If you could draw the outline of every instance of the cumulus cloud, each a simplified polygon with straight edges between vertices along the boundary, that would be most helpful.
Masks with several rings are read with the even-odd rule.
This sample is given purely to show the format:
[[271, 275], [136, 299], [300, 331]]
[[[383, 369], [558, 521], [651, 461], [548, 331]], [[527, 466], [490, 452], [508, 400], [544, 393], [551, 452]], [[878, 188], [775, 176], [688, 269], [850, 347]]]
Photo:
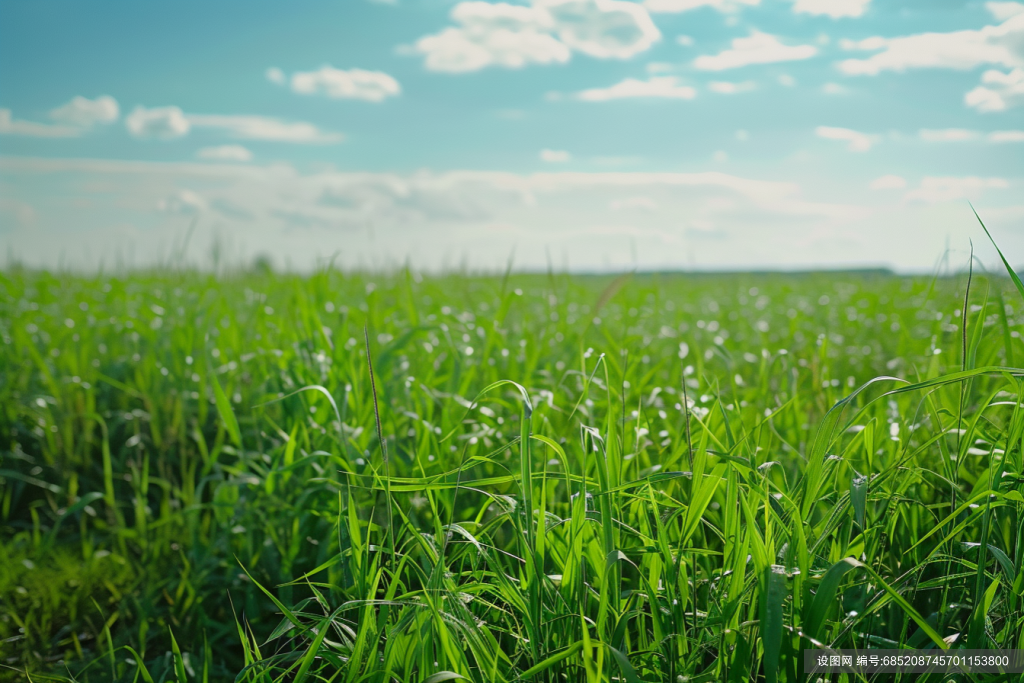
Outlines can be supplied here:
[[619, 99], [640, 98], [693, 99], [696, 95], [696, 91], [693, 87], [681, 84], [680, 79], [673, 76], [662, 76], [641, 80], [633, 78], [628, 78], [607, 88], [595, 88], [582, 91], [576, 94], [577, 99], [590, 102], [601, 102]]
[[562, 150], [542, 149], [540, 153], [540, 159], [545, 162], [550, 163], [564, 163], [571, 160], [571, 154], [567, 151]]
[[148, 108], [138, 105], [125, 119], [125, 125], [130, 134], [139, 138], [148, 138], [171, 139], [187, 135], [191, 127], [190, 123], [181, 109], [175, 106]]
[[731, 48], [716, 55], [703, 55], [694, 60], [693, 66], [701, 70], [718, 71], [742, 67], [754, 64], [772, 63], [807, 59], [816, 55], [818, 51], [816, 47], [811, 45], [800, 45], [792, 46], [784, 44], [775, 36], [755, 30], [748, 36], [731, 40]]
[[87, 128], [97, 124], [109, 124], [115, 122], [119, 117], [119, 107], [117, 101], [112, 97], [104, 95], [91, 100], [81, 96], [77, 96], [65, 104], [52, 110], [49, 114], [51, 118], [62, 123]]
[[896, 175], [884, 175], [871, 182], [869, 188], [875, 190], [886, 190], [903, 189], [907, 186], [907, 182], [903, 177]]
[[884, 71], [902, 71], [918, 68], [943, 68], [965, 70], [988, 64], [1011, 68], [1024, 67], [1024, 14], [1018, 14], [995, 26], [987, 26], [977, 30], [965, 30], [943, 33], [924, 33], [892, 38], [873, 37], [858, 41], [842, 41], [841, 46], [849, 50], [876, 51], [874, 55], [864, 59], [849, 59], [841, 61], [838, 66], [843, 73], [850, 75], [876, 75]]
[[864, 59], [846, 59], [837, 64], [840, 70], [849, 75], [876, 75], [884, 71], [904, 71], [917, 68], [939, 68], [967, 70], [986, 65], [1008, 68], [1008, 73], [992, 68], [983, 73], [980, 85], [965, 94], [964, 99], [966, 105], [981, 112], [1003, 111], [1024, 103], [1024, 4], [1013, 2], [990, 2], [985, 5], [1000, 24], [979, 29], [940, 33], [924, 33], [892, 38], [873, 37], [858, 41], [842, 41], [841, 46], [849, 50], [876, 51], [874, 55]]
[[669, 13], [680, 13], [704, 7], [709, 7], [724, 13], [733, 13], [746, 6], [756, 6], [760, 4], [760, 0], [645, 0], [644, 4], [650, 12]]
[[794, 13], [803, 13], [813, 15], [824, 15], [832, 18], [859, 17], [863, 15], [870, 4], [871, 0], [796, 0], [793, 6]]
[[983, 84], [965, 94], [964, 100], [966, 105], [984, 113], [1002, 111], [1020, 104], [1024, 102], [1024, 68], [1017, 68], [1008, 73], [1004, 73], [997, 70], [989, 70], [983, 73], [982, 78]]
[[528, 6], [476, 1], [460, 2], [451, 10], [451, 19], [456, 25], [418, 40], [411, 49], [425, 57], [425, 65], [429, 70], [447, 72], [470, 72], [493, 66], [520, 68], [530, 64], [566, 63], [575, 51], [599, 59], [624, 59], [649, 49], [660, 37], [660, 33], [643, 6], [621, 0], [533, 0]]
[[994, 131], [987, 136], [989, 141], [995, 143], [1005, 143], [1024, 142], [1024, 130], [1008, 130], [1004, 131]]
[[179, 107], [173, 106], [150, 108], [139, 106], [125, 118], [125, 125], [132, 135], [139, 138], [171, 139], [185, 136], [194, 128], [205, 128], [223, 130], [233, 137], [241, 139], [312, 144], [328, 144], [343, 141], [343, 136], [337, 133], [323, 131], [313, 124], [306, 122], [291, 122], [269, 117], [244, 115], [210, 115], [186, 114]]
[[1024, 13], [1024, 4], [1017, 2], [986, 2], [985, 7], [997, 21], [1003, 21], [1019, 14]]
[[240, 145], [222, 145], [202, 148], [197, 153], [198, 158], [210, 160], [247, 162], [253, 160], [253, 153], [248, 149]]
[[951, 129], [921, 129], [919, 132], [920, 139], [927, 142], [959, 142], [977, 139], [979, 135], [977, 131], [965, 129], [953, 128]]
[[981, 195], [985, 190], [996, 189], [1005, 189], [1009, 187], [1009, 182], [1002, 178], [994, 177], [990, 178], [972, 177], [924, 177], [917, 188], [906, 193], [905, 197], [906, 201], [918, 201], [928, 203], [937, 203], [965, 199], [972, 199]]
[[846, 128], [836, 127], [820, 126], [815, 129], [816, 136], [824, 139], [848, 142], [847, 149], [856, 152], [867, 152], [878, 140], [878, 136], [869, 134]]
[[737, 82], [716, 81], [708, 84], [708, 88], [713, 92], [720, 94], [735, 94], [750, 91], [755, 89], [756, 85], [753, 81]]
[[0, 135], [8, 135], [51, 138], [60, 138], [75, 137], [81, 134], [81, 129], [73, 126], [53, 125], [14, 119], [10, 109], [0, 108]]
[[[290, 80], [291, 89], [298, 94], [321, 94], [333, 99], [355, 99], [373, 102], [380, 102], [388, 98], [399, 95], [401, 91], [399, 83], [391, 76], [383, 72], [358, 69], [344, 70], [325, 65], [314, 71], [293, 73]], [[286, 78], [281, 70], [271, 68], [267, 74], [269, 80], [282, 85]]]

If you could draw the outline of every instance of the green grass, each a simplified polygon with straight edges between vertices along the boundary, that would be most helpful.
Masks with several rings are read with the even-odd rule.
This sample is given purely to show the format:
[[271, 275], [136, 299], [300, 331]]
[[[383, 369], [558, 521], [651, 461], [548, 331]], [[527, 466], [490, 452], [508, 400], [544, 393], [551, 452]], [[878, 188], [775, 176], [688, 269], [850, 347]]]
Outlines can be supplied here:
[[799, 650], [817, 642], [843, 647], [1024, 647], [1024, 535], [1022, 377], [1024, 302], [1008, 278], [975, 275], [966, 301], [967, 277], [909, 278], [880, 273], [600, 277], [319, 273], [309, 276], [167, 272], [92, 277], [11, 271], [0, 275], [0, 657], [3, 680], [187, 681], [797, 681]]

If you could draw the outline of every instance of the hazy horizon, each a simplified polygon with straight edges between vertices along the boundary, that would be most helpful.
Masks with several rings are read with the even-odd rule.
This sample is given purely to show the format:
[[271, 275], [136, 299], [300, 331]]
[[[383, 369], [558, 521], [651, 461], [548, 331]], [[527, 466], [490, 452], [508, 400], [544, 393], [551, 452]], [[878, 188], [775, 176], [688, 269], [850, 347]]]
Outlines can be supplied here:
[[216, 241], [236, 264], [267, 254], [276, 267], [305, 271], [334, 256], [340, 267], [448, 269], [502, 270], [512, 252], [518, 269], [622, 272], [629, 270], [801, 270], [887, 267], [899, 272], [928, 272], [949, 245], [951, 262], [966, 263], [972, 237], [985, 264], [996, 259], [967, 202], [972, 202], [1012, 262], [1024, 249], [1024, 2], [884, 3], [877, 0], [524, 0], [507, 3], [442, 0], [354, 1], [345, 3], [180, 3], [173, 8], [129, 3], [7, 2], [0, 9], [0, 250], [28, 266], [88, 270], [126, 258], [137, 268], [167, 262], [196, 222], [184, 261], [202, 266]]

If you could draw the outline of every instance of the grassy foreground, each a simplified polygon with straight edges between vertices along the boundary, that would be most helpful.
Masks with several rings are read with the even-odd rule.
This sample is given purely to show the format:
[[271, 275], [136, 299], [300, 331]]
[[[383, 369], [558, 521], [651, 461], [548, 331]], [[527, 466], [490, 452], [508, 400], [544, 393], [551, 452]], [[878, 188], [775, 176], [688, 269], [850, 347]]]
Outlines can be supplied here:
[[0, 276], [0, 658], [0, 680], [238, 681], [797, 681], [799, 650], [817, 642], [843, 647], [1024, 647], [1024, 479], [1021, 369], [1024, 302], [1007, 278], [975, 277], [965, 304], [966, 277], [935, 280], [872, 274], [574, 277], [370, 276], [324, 272], [305, 278], [253, 272], [217, 278], [192, 272], [86, 277], [10, 271]]

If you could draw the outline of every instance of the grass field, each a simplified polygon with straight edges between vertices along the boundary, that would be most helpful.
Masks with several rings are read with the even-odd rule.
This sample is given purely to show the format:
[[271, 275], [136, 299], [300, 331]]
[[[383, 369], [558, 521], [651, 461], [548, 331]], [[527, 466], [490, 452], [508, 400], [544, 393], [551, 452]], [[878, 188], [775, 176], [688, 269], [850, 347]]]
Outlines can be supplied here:
[[881, 273], [583, 276], [543, 275], [421, 277], [404, 271], [390, 275], [159, 272], [89, 277], [10, 270], [0, 276], [0, 661], [3, 680], [152, 681], [477, 681], [797, 681], [799, 649], [821, 642], [841, 647], [1024, 647], [1023, 370], [1024, 301], [1005, 274], [963, 276], [910, 278]]

